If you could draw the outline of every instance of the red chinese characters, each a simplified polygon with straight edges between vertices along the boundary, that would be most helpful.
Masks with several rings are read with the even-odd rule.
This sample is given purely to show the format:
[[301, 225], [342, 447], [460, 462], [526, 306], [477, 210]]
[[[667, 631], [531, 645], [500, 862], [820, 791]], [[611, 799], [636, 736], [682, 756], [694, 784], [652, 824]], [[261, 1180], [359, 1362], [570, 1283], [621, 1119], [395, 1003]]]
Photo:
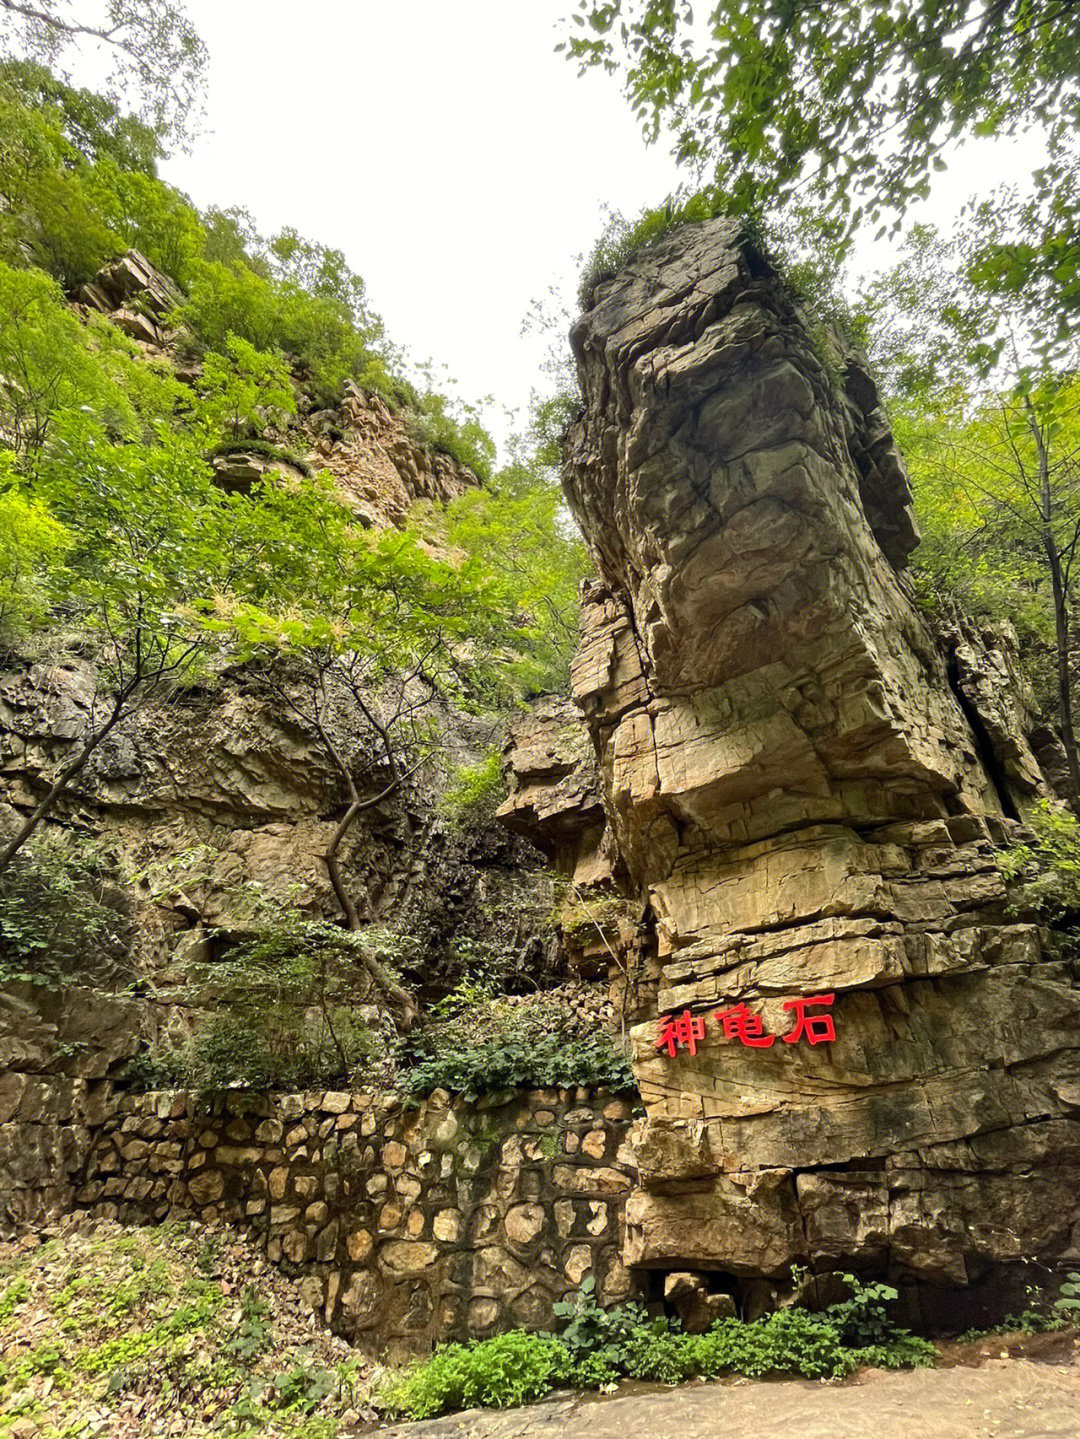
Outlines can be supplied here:
[[680, 1015], [666, 1015], [661, 1021], [659, 1037], [654, 1047], [666, 1049], [670, 1057], [675, 1057], [679, 1047], [686, 1047], [693, 1056], [697, 1051], [697, 1043], [705, 1038], [705, 1017], [695, 1017], [687, 1010]]
[[775, 1041], [776, 1036], [763, 1034], [763, 1021], [761, 1016], [750, 1012], [745, 1004], [741, 1003], [729, 1009], [715, 1012], [714, 1017], [722, 1027], [724, 1038], [737, 1040], [745, 1046], [762, 1048], [771, 1046]]
[[[792, 1029], [780, 1036], [786, 1044], [794, 1044], [804, 1039], [812, 1046], [836, 1041], [834, 1017], [828, 1013], [814, 1013], [809, 1011], [827, 1009], [833, 1005], [835, 992], [785, 1000], [782, 1007], [791, 1013], [794, 1023]], [[751, 1012], [743, 1002], [727, 1009], [716, 1011], [713, 1016], [726, 1040], [734, 1041], [751, 1048], [769, 1048], [778, 1036], [765, 1032], [762, 1015]], [[706, 1021], [704, 1016], [695, 1016], [688, 1009], [679, 1014], [661, 1016], [655, 1048], [665, 1051], [673, 1059], [681, 1047], [687, 1049], [691, 1055], [696, 1055], [698, 1044], [705, 1039]]]
[[804, 1036], [811, 1045], [835, 1041], [836, 1036], [834, 1020], [830, 1014], [806, 1015], [806, 1008], [813, 1006], [824, 1007], [832, 1005], [835, 997], [834, 992], [821, 995], [785, 1001], [782, 1008], [793, 1012], [796, 1023], [794, 1029], [782, 1036], [786, 1043], [794, 1043]]

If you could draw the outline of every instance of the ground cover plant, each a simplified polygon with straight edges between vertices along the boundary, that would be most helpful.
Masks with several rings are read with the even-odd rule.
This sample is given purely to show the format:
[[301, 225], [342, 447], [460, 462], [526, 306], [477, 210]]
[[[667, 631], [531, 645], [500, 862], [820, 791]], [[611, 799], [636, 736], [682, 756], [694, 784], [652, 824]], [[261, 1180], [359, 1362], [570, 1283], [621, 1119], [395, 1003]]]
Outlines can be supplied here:
[[530, 1005], [514, 1005], [488, 991], [465, 983], [437, 1007], [432, 1019], [398, 1045], [396, 1086], [409, 1096], [420, 1096], [440, 1087], [473, 1099], [488, 1092], [521, 1088], [574, 1087], [604, 1087], [617, 1094], [637, 1091], [628, 1051], [614, 1034], [536, 996]]
[[936, 1354], [933, 1344], [892, 1323], [886, 1309], [898, 1293], [884, 1284], [863, 1285], [853, 1276], [845, 1276], [850, 1296], [819, 1313], [791, 1307], [751, 1322], [724, 1317], [703, 1334], [683, 1334], [677, 1320], [650, 1316], [641, 1305], [631, 1304], [603, 1310], [596, 1299], [591, 1278], [584, 1281], [576, 1301], [556, 1306], [556, 1317], [566, 1321], [561, 1334], [512, 1331], [477, 1343], [440, 1345], [431, 1357], [382, 1382], [375, 1403], [388, 1415], [421, 1419], [472, 1406], [505, 1407], [534, 1400], [556, 1388], [602, 1389], [624, 1377], [673, 1384], [691, 1377], [794, 1375], [817, 1379], [843, 1378], [863, 1366], [897, 1369], [932, 1365]]
[[42, 1439], [91, 1434], [255, 1434], [292, 1439], [333, 1439], [343, 1417], [351, 1428], [363, 1406], [367, 1369], [347, 1344], [324, 1329], [291, 1284], [250, 1243], [229, 1230], [207, 1231], [189, 1222], [130, 1230], [104, 1221], [88, 1231], [67, 1230], [44, 1245], [10, 1244], [0, 1249], [0, 1434], [7, 1435], [19, 1420], [32, 1422]]

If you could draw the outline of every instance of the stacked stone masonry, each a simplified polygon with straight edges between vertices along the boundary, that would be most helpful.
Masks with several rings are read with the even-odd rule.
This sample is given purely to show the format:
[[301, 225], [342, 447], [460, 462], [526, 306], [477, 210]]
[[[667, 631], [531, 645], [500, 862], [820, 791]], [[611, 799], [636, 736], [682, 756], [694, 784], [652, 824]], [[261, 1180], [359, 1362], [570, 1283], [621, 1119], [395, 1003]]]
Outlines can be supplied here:
[[209, 1226], [228, 1222], [258, 1237], [270, 1259], [299, 1280], [306, 1298], [332, 1327], [368, 1351], [396, 1361], [429, 1349], [436, 1340], [470, 1338], [513, 1326], [550, 1327], [553, 1305], [591, 1275], [605, 1301], [625, 1300], [635, 1286], [622, 1260], [624, 1202], [632, 1186], [633, 1159], [626, 1142], [631, 1112], [625, 1100], [586, 1091], [551, 1090], [488, 1098], [473, 1105], [439, 1092], [410, 1109], [394, 1095], [332, 1092], [258, 1098], [236, 1092], [208, 1109], [188, 1095], [169, 1093], [119, 1096], [87, 1146], [74, 1206], [126, 1222], [159, 1222], [173, 1214], [192, 1213]]

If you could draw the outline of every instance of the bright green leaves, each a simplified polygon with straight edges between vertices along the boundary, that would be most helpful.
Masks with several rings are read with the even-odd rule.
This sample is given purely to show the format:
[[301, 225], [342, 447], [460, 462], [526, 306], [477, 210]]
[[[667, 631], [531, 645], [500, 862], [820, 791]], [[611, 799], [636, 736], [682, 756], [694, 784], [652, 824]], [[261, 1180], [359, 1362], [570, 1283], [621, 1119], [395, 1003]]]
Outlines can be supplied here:
[[111, 326], [87, 328], [65, 304], [60, 288], [41, 271], [14, 270], [0, 261], [0, 424], [10, 445], [22, 462], [30, 464], [47, 442], [55, 417], [66, 409], [90, 408], [118, 432], [131, 431], [137, 426], [136, 410], [122, 382], [131, 372], [128, 345]]
[[845, 240], [863, 220], [900, 215], [912, 201], [926, 197], [931, 169], [942, 166], [942, 150], [955, 136], [997, 134], [1020, 125], [1041, 127], [1048, 136], [1048, 163], [1036, 178], [1034, 199], [1017, 208], [1015, 230], [1040, 252], [1024, 273], [1054, 277], [1063, 307], [1080, 309], [1080, 254], [1075, 253], [1077, 204], [1053, 214], [1055, 198], [1075, 182], [1077, 125], [1080, 120], [1080, 56], [1072, 13], [1052, 0], [1009, 0], [989, 8], [972, 0], [919, 0], [899, 7], [890, 0], [845, 0], [838, 4], [797, 4], [790, 0], [760, 0], [752, 6], [726, 0], [714, 5], [703, 28], [687, 4], [634, 0], [582, 0], [561, 48], [584, 69], [598, 66], [618, 73], [648, 139], [668, 131], [677, 156], [699, 173], [707, 170], [737, 212], [781, 214], [792, 201], [812, 195], [845, 223]]
[[199, 386], [202, 415], [214, 429], [218, 439], [236, 441], [248, 434], [260, 435], [267, 425], [295, 413], [296, 403], [287, 368], [279, 356], [270, 352], [259, 351], [247, 341], [229, 333], [225, 341], [225, 354], [210, 352], [204, 358]]
[[525, 693], [563, 689], [568, 681], [569, 666], [577, 641], [577, 589], [589, 568], [584, 546], [565, 511], [561, 490], [540, 465], [517, 464], [500, 472], [489, 489], [471, 491], [451, 503], [445, 514], [446, 541], [486, 568], [490, 593], [499, 614], [515, 618], [521, 632], [510, 664], [515, 680]]
[[25, 481], [14, 468], [10, 455], [0, 451], [0, 642], [31, 631], [42, 625], [50, 615], [51, 587], [59, 575], [71, 538], [66, 528], [55, 520], [43, 503], [30, 494]]

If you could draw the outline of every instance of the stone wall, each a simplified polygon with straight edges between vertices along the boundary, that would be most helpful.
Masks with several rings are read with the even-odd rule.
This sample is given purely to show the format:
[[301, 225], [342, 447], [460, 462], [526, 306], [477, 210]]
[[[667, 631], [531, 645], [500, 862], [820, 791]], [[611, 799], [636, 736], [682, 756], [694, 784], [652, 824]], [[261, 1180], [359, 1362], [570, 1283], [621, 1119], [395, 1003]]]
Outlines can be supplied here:
[[109, 1072], [134, 1054], [153, 1019], [151, 1007], [142, 1001], [73, 986], [62, 992], [22, 983], [0, 988], [0, 1235], [34, 1227], [73, 1207], [75, 1191], [84, 1183], [86, 1158], [94, 1135], [107, 1120], [116, 1101]]
[[368, 1351], [396, 1360], [427, 1350], [438, 1339], [478, 1337], [509, 1326], [547, 1327], [554, 1303], [592, 1274], [604, 1300], [624, 1300], [634, 1285], [622, 1262], [624, 1201], [632, 1186], [633, 1162], [625, 1138], [631, 1117], [627, 1101], [585, 1091], [552, 1090], [483, 1099], [473, 1106], [439, 1091], [412, 1109], [394, 1095], [336, 1092], [260, 1097], [236, 1093], [210, 1109], [183, 1094], [118, 1095], [89, 1138], [74, 1207], [129, 1222], [159, 1222], [176, 1213], [192, 1212], [208, 1225], [229, 1222], [258, 1237], [270, 1259], [300, 1281], [309, 1300], [332, 1327]]

